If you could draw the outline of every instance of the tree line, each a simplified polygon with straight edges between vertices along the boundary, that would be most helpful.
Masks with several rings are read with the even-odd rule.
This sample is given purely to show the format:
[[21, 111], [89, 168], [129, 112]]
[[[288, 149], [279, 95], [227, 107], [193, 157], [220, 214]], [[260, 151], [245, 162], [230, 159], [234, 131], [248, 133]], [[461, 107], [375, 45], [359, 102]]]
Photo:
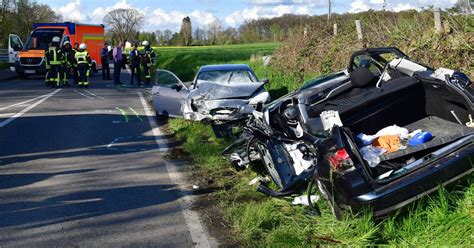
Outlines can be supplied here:
[[38, 22], [60, 22], [63, 18], [57, 14], [47, 5], [43, 4], [39, 4], [34, 1], [26, 0], [0, 0], [0, 48], [7, 47], [9, 34], [12, 33], [19, 35], [23, 39], [27, 37], [33, 30], [33, 23]]

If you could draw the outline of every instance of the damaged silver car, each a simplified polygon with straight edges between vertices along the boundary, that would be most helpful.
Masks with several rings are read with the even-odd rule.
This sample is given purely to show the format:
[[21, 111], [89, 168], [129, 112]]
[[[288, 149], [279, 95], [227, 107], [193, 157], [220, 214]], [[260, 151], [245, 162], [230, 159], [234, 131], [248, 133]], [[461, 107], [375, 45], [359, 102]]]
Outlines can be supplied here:
[[248, 65], [240, 64], [228, 64], [224, 65], [207, 65], [200, 68], [192, 82], [184, 83], [172, 72], [165, 70], [157, 70], [154, 79], [154, 85], [152, 89], [152, 97], [154, 105], [158, 115], [176, 117], [183, 117], [186, 119], [198, 121], [225, 122], [246, 119], [252, 112], [258, 104], [269, 102], [270, 98], [269, 93], [265, 90], [264, 85], [268, 80], [259, 81], [252, 69]]

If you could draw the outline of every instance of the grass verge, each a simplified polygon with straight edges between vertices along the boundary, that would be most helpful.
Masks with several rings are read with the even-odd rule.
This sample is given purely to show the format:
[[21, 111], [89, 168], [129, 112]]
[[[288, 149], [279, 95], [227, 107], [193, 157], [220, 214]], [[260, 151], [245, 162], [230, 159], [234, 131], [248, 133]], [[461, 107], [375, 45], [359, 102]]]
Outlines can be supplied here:
[[258, 247], [309, 247], [321, 245], [368, 246], [376, 245], [409, 246], [470, 245], [474, 243], [474, 179], [472, 175], [461, 183], [446, 189], [440, 189], [437, 194], [426, 197], [409, 206], [404, 212], [393, 214], [390, 218], [380, 221], [374, 221], [369, 213], [348, 214], [341, 222], [335, 219], [324, 202], [319, 202], [322, 206], [322, 217], [315, 216], [305, 207], [291, 205], [291, 198], [274, 199], [255, 191], [255, 187], [247, 184], [257, 174], [251, 171], [236, 172], [220, 153], [229, 142], [215, 138], [210, 127], [200, 123], [194, 123], [179, 119], [172, 119], [169, 124], [171, 129], [184, 141], [183, 147], [192, 161], [189, 167], [195, 179], [199, 180], [201, 186], [219, 189], [212, 194], [219, 207], [216, 214], [222, 215], [231, 226], [236, 238], [243, 246]]

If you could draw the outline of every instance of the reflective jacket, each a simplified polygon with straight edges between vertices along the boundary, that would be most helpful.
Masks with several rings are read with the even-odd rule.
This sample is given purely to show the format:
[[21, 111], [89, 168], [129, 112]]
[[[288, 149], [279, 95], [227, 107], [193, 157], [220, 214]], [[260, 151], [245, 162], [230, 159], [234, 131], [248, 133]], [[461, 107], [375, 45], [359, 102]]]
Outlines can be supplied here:
[[91, 60], [89, 55], [87, 51], [85, 50], [83, 51], [77, 51], [75, 54], [75, 59], [77, 64], [86, 64], [90, 66], [91, 66]]
[[155, 53], [152, 47], [151, 46], [147, 46], [146, 48], [145, 46], [142, 62], [144, 65], [151, 66], [155, 63], [156, 59], [155, 60], [156, 56]]
[[66, 64], [69, 67], [73, 66], [75, 63], [75, 50], [71, 48], [67, 49], [64, 45], [61, 49], [64, 55]]
[[50, 66], [51, 65], [62, 65], [65, 63], [65, 59], [64, 55], [61, 50], [54, 46], [50, 46], [52, 47], [49, 47], [45, 54], [46, 61], [46, 65]]

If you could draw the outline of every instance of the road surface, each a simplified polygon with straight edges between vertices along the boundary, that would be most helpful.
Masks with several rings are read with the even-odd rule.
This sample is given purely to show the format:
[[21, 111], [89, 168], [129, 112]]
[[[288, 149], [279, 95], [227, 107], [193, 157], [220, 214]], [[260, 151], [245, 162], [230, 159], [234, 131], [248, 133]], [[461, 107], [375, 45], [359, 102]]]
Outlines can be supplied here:
[[33, 247], [178, 247], [209, 246], [208, 239], [194, 212], [186, 210], [190, 202], [182, 200], [187, 196], [177, 184], [180, 178], [174, 173], [168, 173], [176, 167], [161, 155], [160, 150], [167, 147], [167, 137], [153, 126], [153, 119], [141, 94], [149, 89], [136, 87], [116, 90], [110, 82], [104, 82], [95, 76], [89, 89], [81, 89], [75, 86], [57, 89], [44, 86], [41, 77], [24, 80], [0, 82], [0, 247], [20, 246]]

